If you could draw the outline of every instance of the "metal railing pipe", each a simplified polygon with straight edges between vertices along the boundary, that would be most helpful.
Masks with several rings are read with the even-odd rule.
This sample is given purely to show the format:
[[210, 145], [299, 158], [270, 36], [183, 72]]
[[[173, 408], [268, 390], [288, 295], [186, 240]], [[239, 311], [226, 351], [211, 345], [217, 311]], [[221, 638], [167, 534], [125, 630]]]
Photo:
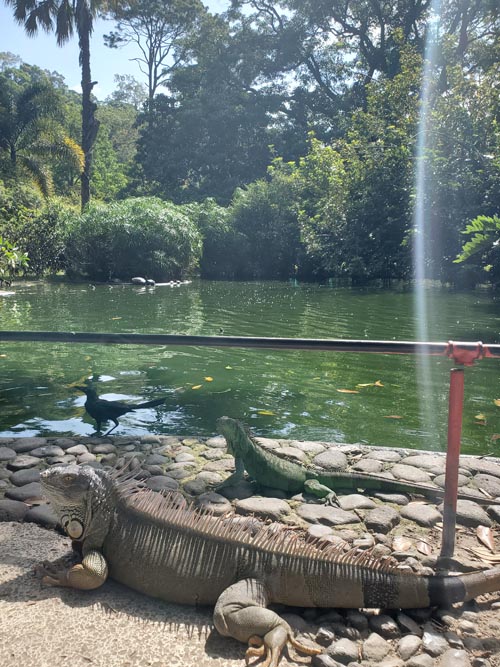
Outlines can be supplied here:
[[292, 350], [309, 350], [393, 354], [417, 354], [439, 356], [449, 354], [450, 345], [472, 354], [481, 346], [481, 356], [500, 357], [500, 344], [484, 345], [468, 341], [462, 342], [428, 342], [373, 340], [300, 338], [233, 336], [217, 336], [162, 334], [116, 333], [77, 332], [57, 331], [0, 331], [0, 341], [9, 342], [91, 343], [96, 344], [147, 345], [182, 346], [232, 347]]

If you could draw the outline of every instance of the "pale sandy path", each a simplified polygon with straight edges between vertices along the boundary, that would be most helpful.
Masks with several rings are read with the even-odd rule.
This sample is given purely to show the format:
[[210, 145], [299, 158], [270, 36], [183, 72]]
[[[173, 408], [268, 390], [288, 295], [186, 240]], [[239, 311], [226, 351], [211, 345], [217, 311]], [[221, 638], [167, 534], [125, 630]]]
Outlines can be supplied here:
[[[139, 667], [243, 667], [245, 647], [233, 640], [222, 638], [211, 627], [211, 611], [165, 603], [148, 598], [110, 581], [97, 591], [85, 592], [43, 587], [32, 572], [35, 565], [45, 560], [54, 560], [68, 551], [70, 540], [32, 524], [0, 523], [0, 667]], [[284, 659], [279, 666], [293, 664]]]

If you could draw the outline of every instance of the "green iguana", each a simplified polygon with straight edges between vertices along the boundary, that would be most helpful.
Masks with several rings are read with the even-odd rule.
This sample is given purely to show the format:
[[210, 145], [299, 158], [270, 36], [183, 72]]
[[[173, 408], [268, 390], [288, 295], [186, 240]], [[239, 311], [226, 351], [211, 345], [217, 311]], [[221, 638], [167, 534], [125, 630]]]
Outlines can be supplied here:
[[44, 583], [85, 590], [100, 587], [108, 576], [140, 592], [169, 601], [196, 605], [215, 604], [213, 622], [220, 633], [248, 644], [246, 658], [266, 655], [266, 667], [276, 667], [283, 648], [288, 644], [309, 655], [320, 653], [294, 640], [289, 624], [268, 607], [272, 602], [303, 607], [386, 608], [414, 608], [450, 604], [500, 589], [500, 568], [456, 576], [425, 576], [399, 569], [386, 560], [375, 559], [369, 552], [344, 552], [332, 543], [307, 540], [305, 536], [283, 527], [279, 531], [263, 524], [256, 532], [254, 522], [235, 522], [178, 503], [174, 496], [161, 494], [140, 486], [129, 477], [94, 469], [89, 466], [53, 466], [40, 474], [44, 494], [51, 502], [67, 534], [82, 544], [82, 562], [67, 569], [44, 568]]
[[[304, 491], [320, 498], [324, 498], [331, 504], [336, 503], [335, 489], [356, 490], [360, 488], [376, 490], [388, 493], [402, 493], [422, 495], [433, 499], [442, 500], [445, 492], [440, 488], [369, 474], [354, 472], [331, 472], [313, 468], [280, 457], [260, 445], [248, 432], [245, 426], [236, 420], [228, 417], [222, 417], [217, 420], [218, 431], [226, 438], [228, 452], [235, 457], [235, 472], [216, 488], [220, 489], [233, 485], [242, 480], [245, 470], [259, 485], [282, 490], [290, 494], [296, 494]], [[490, 498], [483, 498], [460, 492], [457, 497], [479, 503], [491, 505], [494, 501]]]

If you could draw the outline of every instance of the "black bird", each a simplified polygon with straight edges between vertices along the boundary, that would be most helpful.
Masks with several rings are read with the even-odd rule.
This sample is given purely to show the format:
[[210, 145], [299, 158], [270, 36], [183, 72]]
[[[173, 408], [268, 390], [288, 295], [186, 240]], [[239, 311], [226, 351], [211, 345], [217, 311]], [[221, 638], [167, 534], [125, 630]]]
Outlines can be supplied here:
[[101, 432], [101, 424], [110, 420], [114, 422], [114, 426], [104, 435], [107, 435], [119, 425], [118, 418], [129, 411], [161, 405], [165, 402], [166, 398], [156, 399], [137, 404], [131, 404], [120, 401], [114, 401], [99, 398], [95, 388], [91, 385], [79, 386], [74, 387], [86, 394], [87, 398], [85, 405], [86, 412], [96, 421], [97, 431]]

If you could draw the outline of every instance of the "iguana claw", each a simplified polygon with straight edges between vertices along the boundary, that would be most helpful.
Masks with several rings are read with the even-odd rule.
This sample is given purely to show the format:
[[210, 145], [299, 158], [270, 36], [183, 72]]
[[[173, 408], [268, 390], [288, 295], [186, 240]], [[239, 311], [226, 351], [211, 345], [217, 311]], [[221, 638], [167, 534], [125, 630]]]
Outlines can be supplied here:
[[[302, 644], [289, 635], [285, 638], [281, 629], [276, 628], [265, 636], [266, 642], [260, 637], [256, 635], [251, 636], [248, 641], [248, 648], [245, 654], [245, 663], [248, 667], [251, 658], [256, 657], [266, 657], [259, 667], [277, 667], [279, 659], [283, 650], [288, 643], [295, 649], [304, 653], [308, 656], [318, 655], [322, 650], [314, 648]], [[290, 653], [291, 660], [305, 664], [309, 659], [297, 656]]]

